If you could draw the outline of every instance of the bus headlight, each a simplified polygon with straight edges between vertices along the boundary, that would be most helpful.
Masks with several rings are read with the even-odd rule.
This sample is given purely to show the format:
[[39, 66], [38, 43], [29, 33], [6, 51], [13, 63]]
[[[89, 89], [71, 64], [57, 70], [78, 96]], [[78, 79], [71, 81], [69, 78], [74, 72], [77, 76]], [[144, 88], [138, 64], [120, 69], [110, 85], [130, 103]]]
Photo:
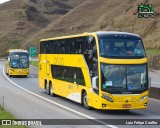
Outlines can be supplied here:
[[142, 99], [138, 100], [141, 102], [147, 98], [148, 98], [148, 96], [144, 96], [140, 98]]
[[110, 102], [114, 102], [112, 98], [103, 93], [102, 94], [102, 98], [103, 98], [109, 101]]

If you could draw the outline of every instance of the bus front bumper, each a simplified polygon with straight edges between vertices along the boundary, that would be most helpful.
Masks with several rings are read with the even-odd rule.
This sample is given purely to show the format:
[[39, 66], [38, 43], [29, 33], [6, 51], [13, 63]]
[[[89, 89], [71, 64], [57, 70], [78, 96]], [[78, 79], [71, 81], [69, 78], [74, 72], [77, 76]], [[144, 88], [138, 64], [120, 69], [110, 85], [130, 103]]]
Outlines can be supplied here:
[[9, 71], [9, 75], [29, 75], [29, 69], [10, 69]]
[[100, 107], [100, 109], [105, 110], [124, 110], [139, 109], [146, 109], [148, 104], [148, 99], [147, 99], [141, 102], [140, 101], [134, 102], [127, 102], [129, 103], [123, 102], [114, 102], [112, 103], [106, 102], [104, 101], [103, 103], [103, 99]]

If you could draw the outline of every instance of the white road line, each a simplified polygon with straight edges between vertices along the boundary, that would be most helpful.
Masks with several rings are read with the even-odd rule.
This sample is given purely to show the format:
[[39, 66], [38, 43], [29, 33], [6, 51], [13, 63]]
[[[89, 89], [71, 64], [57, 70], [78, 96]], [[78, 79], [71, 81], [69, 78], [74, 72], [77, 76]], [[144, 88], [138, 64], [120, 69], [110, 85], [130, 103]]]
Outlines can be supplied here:
[[108, 127], [113, 128], [118, 128], [118, 127], [111, 125], [106, 125], [106, 123], [95, 119], [95, 118], [92, 117], [77, 111], [62, 105], [57, 103], [53, 101], [43, 97], [32, 92], [22, 87], [15, 83], [5, 75], [4, 70], [4, 65], [2, 71], [4, 77], [10, 82], [17, 87], [35, 96], [49, 102], [60, 107], [72, 112], [76, 114], [86, 118], [89, 119], [94, 119], [94, 121], [99, 122], [97, 123], [103, 124]]
[[31, 75], [29, 75], [33, 78], [35, 76]]
[[160, 82], [151, 81], [151, 83], [160, 84]]
[[160, 103], [160, 100], [155, 99], [153, 98], [149, 98], [149, 100], [152, 100]]
[[34, 66], [30, 65], [33, 69], [34, 68], [38, 70], [38, 68]]

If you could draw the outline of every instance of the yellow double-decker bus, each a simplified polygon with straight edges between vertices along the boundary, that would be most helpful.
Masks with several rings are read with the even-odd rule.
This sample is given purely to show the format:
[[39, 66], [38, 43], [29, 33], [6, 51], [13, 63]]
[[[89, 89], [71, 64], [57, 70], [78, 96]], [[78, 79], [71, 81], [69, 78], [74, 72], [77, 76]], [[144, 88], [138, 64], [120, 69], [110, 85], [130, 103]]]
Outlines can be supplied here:
[[148, 75], [147, 60], [144, 48], [141, 37], [135, 34], [128, 33], [124, 32], [95, 32], [91, 33], [86, 33], [75, 35], [44, 39], [40, 41], [39, 68], [39, 85], [41, 88], [46, 90], [47, 94], [53, 95], [56, 94], [82, 104], [87, 109], [92, 108], [108, 110], [120, 110], [139, 109], [143, 109], [147, 108], [148, 98]]
[[29, 76], [29, 55], [27, 50], [19, 49], [11, 49], [7, 51], [6, 56], [6, 74], [10, 76], [10, 77], [13, 76], [20, 76], [27, 77], [28, 74]]

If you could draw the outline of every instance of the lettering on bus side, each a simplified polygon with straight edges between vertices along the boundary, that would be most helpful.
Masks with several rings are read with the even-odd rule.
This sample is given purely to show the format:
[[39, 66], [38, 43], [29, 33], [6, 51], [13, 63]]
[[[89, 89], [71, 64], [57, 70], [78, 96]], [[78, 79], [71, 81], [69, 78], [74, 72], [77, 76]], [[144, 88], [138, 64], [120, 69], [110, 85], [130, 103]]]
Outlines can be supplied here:
[[62, 58], [54, 58], [54, 64], [57, 65], [64, 65], [64, 59]]

